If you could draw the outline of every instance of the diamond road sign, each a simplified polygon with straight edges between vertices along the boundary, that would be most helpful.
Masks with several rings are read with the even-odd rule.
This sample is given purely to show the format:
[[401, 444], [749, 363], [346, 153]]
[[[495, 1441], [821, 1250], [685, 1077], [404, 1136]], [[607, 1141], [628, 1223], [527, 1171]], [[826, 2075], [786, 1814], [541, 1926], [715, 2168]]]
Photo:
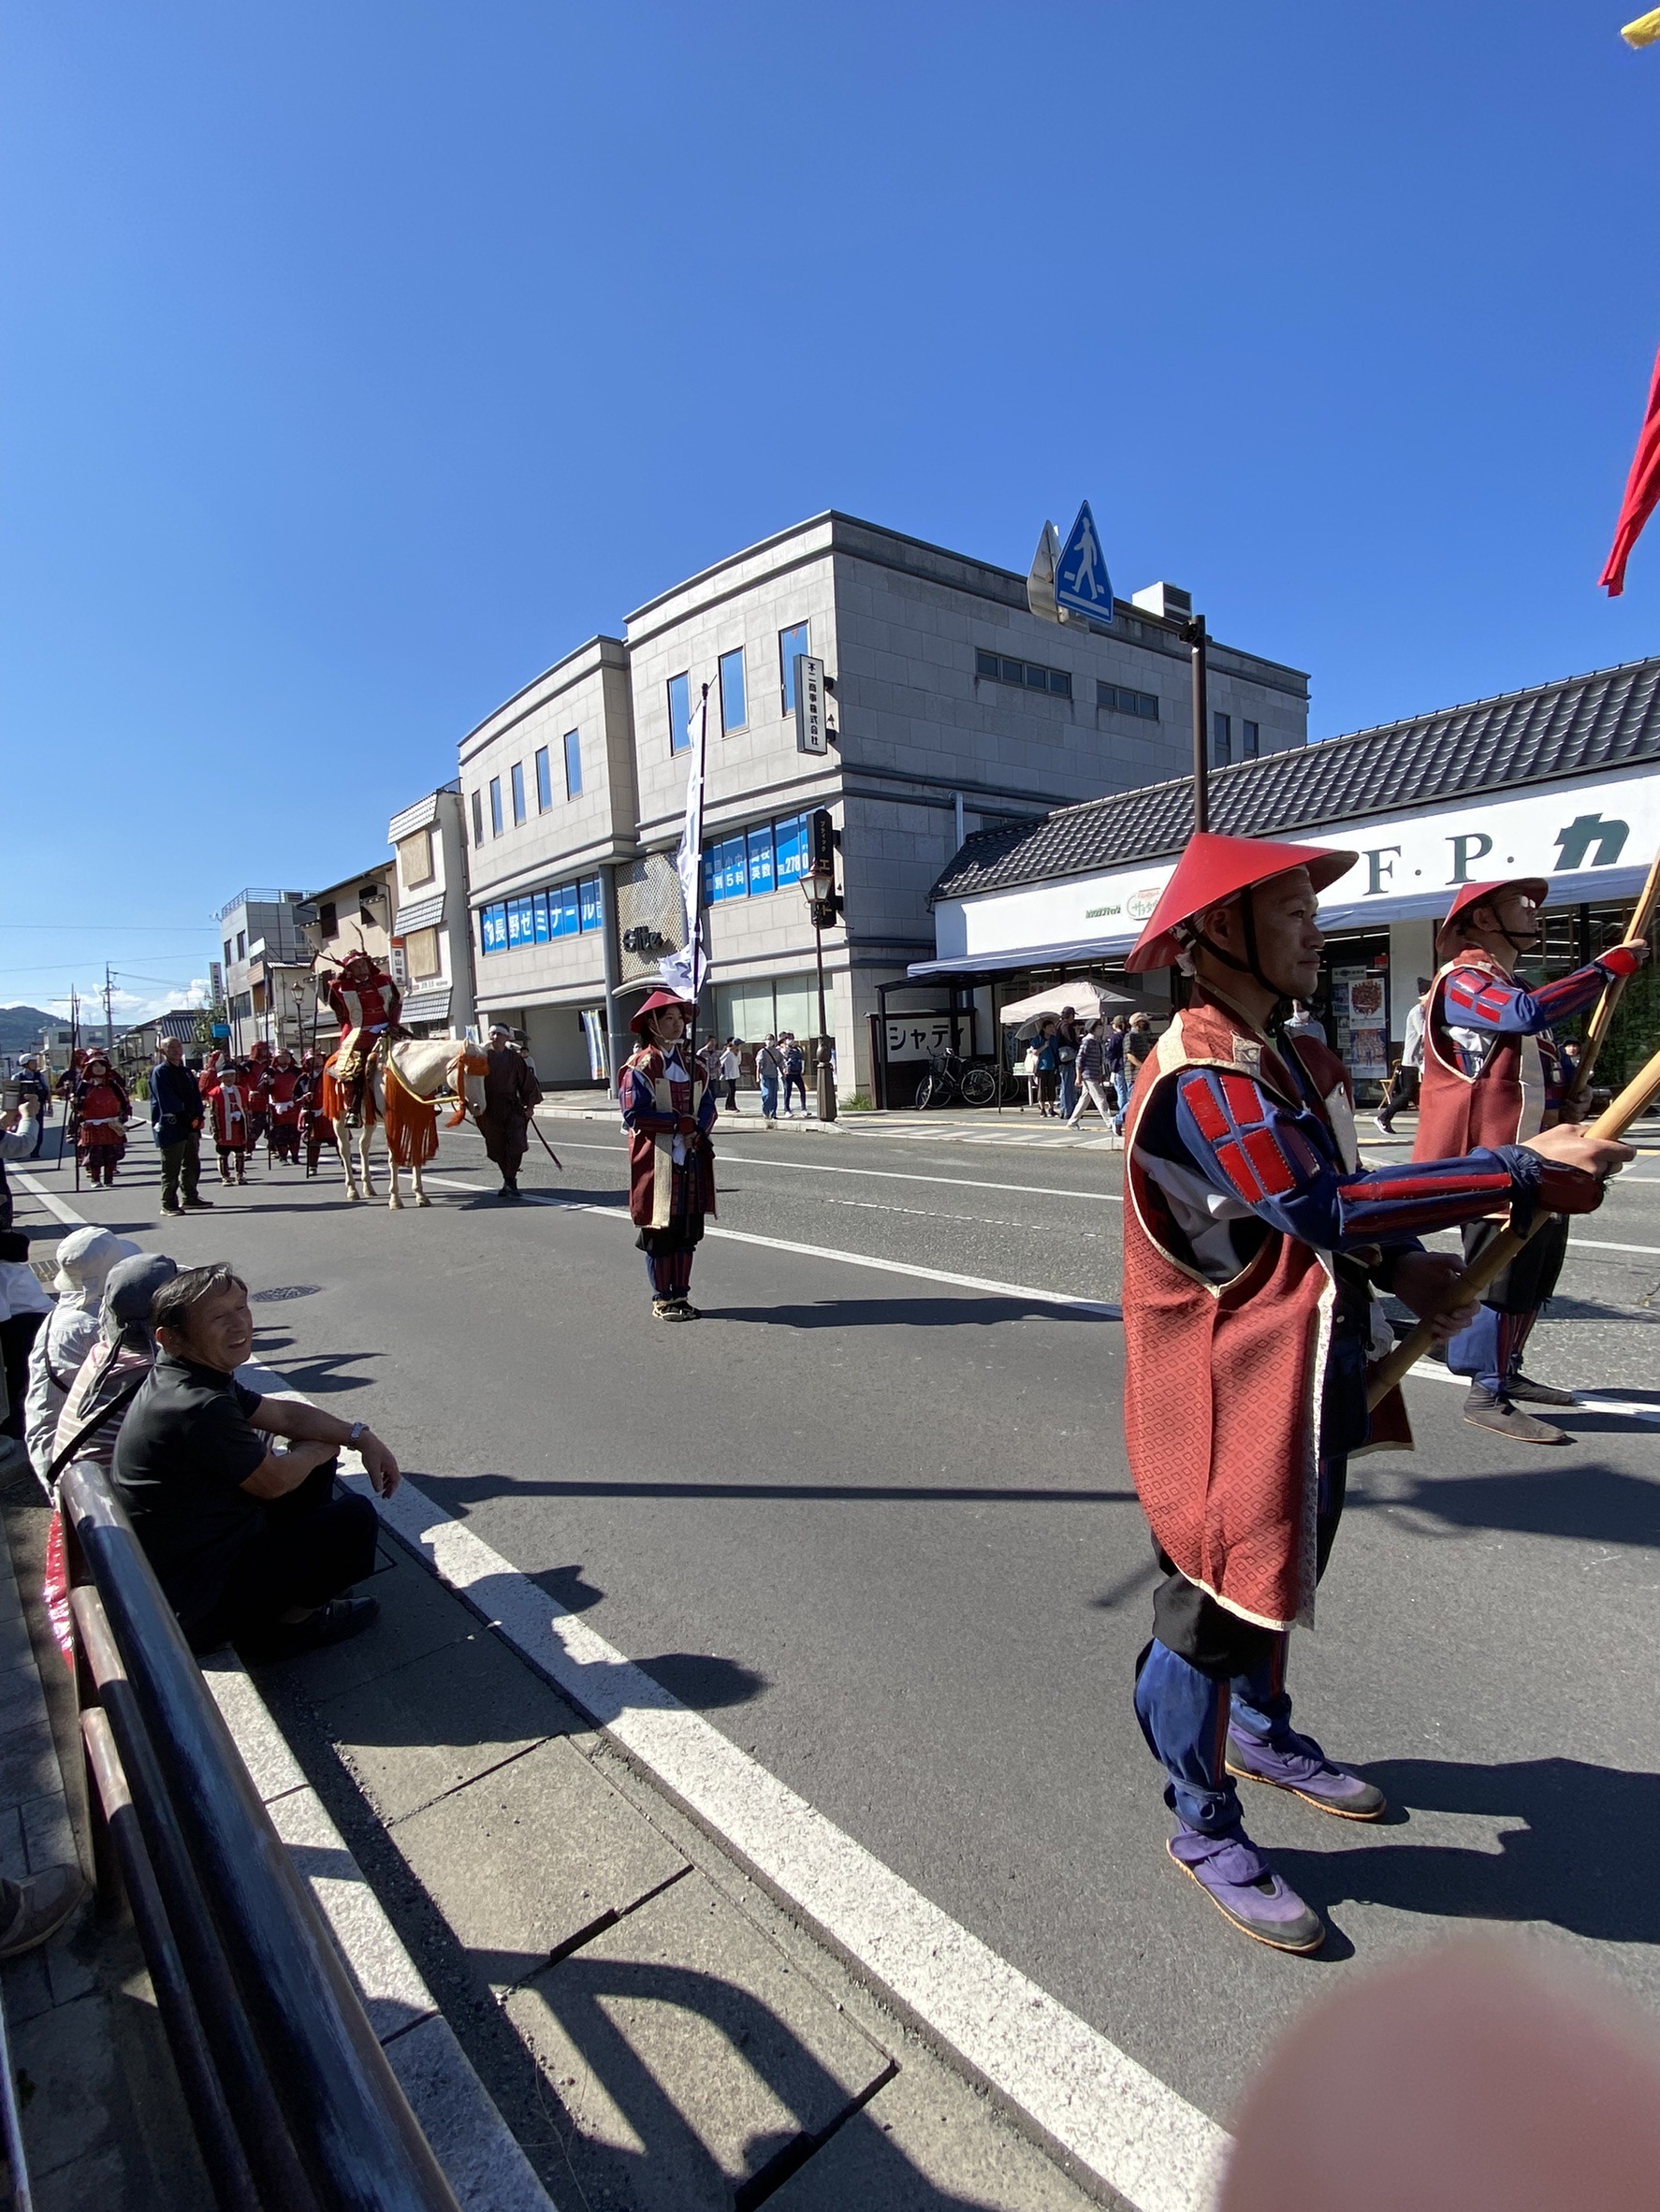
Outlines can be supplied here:
[[1055, 596], [1058, 608], [1104, 623], [1112, 622], [1114, 600], [1112, 588], [1088, 502], [1084, 502], [1055, 569]]

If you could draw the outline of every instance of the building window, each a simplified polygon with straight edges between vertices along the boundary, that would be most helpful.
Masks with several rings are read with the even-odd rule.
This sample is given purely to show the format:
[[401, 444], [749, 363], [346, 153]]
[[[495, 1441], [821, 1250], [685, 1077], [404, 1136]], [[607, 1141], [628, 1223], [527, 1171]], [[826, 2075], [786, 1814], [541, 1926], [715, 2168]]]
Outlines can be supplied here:
[[976, 651], [976, 673], [978, 677], [1031, 691], [1040, 691], [1068, 698], [1072, 697], [1072, 677], [1070, 672], [1027, 662], [983, 648]]
[[513, 816], [516, 826], [525, 822], [527, 812], [525, 785], [522, 763], [514, 763], [510, 770], [510, 779]]
[[1158, 695], [1097, 680], [1097, 706], [1124, 714], [1155, 720], [1159, 720], [1159, 703]]
[[779, 631], [779, 639], [781, 683], [782, 711], [787, 716], [794, 711], [795, 665], [796, 659], [810, 655], [809, 623], [805, 622]]
[[503, 823], [502, 792], [500, 778], [492, 778], [488, 783], [492, 837], [499, 837], [502, 834]]
[[748, 720], [745, 673], [744, 652], [741, 647], [721, 656], [719, 665], [723, 733], [728, 735], [745, 728]]
[[1256, 720], [1245, 720], [1242, 723], [1242, 759], [1254, 760], [1260, 756], [1260, 725]]
[[474, 789], [471, 795], [471, 808], [474, 848], [482, 846], [484, 836], [482, 806], [482, 796], [479, 790]]
[[[331, 941], [339, 936], [338, 908], [336, 902], [328, 901], [321, 904], [318, 910], [318, 924], [320, 937], [326, 941]], [[242, 941], [239, 938], [239, 952]]]
[[809, 814], [802, 814], [733, 832], [706, 849], [704, 856], [704, 895], [708, 905], [764, 895], [800, 880], [808, 871]]
[[759, 895], [771, 892], [776, 886], [775, 850], [772, 825], [766, 824], [747, 833], [747, 868], [749, 895]]
[[1213, 765], [1228, 765], [1231, 759], [1231, 718], [1228, 713], [1213, 712]]
[[479, 910], [480, 942], [484, 954], [522, 948], [600, 929], [604, 924], [600, 879], [593, 877], [488, 905]]
[[223, 946], [225, 967], [228, 968], [234, 963], [234, 940], [225, 940]]
[[400, 840], [397, 847], [401, 880], [407, 890], [433, 880], [435, 873], [431, 830], [424, 828]]
[[579, 732], [573, 730], [565, 735], [563, 741], [564, 769], [567, 799], [574, 799], [580, 795], [583, 788]]
[[410, 975], [415, 980], [424, 980], [437, 977], [443, 972], [437, 928], [426, 928], [410, 933], [404, 943], [404, 953]]
[[549, 749], [545, 747], [536, 750], [534, 758], [538, 808], [541, 813], [550, 809], [552, 803]]
[[245, 930], [237, 932], [236, 940], [236, 958], [240, 962], [245, 959], [247, 939]]
[[670, 678], [667, 687], [671, 755], [690, 749], [691, 744], [690, 722], [690, 689], [689, 675], [684, 673]]

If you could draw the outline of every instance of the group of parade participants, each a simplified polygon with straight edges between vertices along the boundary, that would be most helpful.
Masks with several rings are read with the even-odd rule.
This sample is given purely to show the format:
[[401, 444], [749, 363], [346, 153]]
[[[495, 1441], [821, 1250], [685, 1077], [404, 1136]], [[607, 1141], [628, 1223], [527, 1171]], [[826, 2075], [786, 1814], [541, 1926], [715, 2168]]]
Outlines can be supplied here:
[[[1132, 1704], [1177, 1825], [1167, 1850], [1237, 1930], [1285, 1952], [1314, 1952], [1327, 1930], [1245, 1829], [1239, 1782], [1280, 1791], [1338, 1819], [1376, 1822], [1388, 1811], [1381, 1791], [1294, 1724], [1286, 1670], [1291, 1627], [1309, 1624], [1339, 1526], [1350, 1458], [1413, 1444], [1399, 1388], [1368, 1390], [1375, 1367], [1396, 1345], [1380, 1293], [1431, 1324], [1449, 1369], [1470, 1380], [1463, 1419], [1517, 1445], [1564, 1445], [1565, 1433], [1529, 1409], [1576, 1402], [1522, 1369], [1529, 1332], [1562, 1268], [1569, 1217], [1594, 1211], [1631, 1147], [1588, 1130], [1551, 1025], [1586, 1012], [1647, 958], [1638, 936], [1537, 990], [1514, 981], [1518, 963], [1541, 946], [1542, 878], [1469, 884], [1459, 889], [1436, 938], [1437, 970], [1427, 997], [1420, 1119], [1411, 1161], [1367, 1169], [1359, 1162], [1350, 1082], [1340, 1059], [1281, 1017], [1318, 989], [1318, 895], [1356, 863], [1354, 852], [1197, 833], [1187, 846], [1126, 965], [1131, 972], [1175, 968], [1187, 978], [1182, 1003], [1137, 1081], [1126, 1121], [1123, 1298], [1126, 1444], [1158, 1563], [1151, 1637], [1137, 1660]], [[616, 1095], [629, 1142], [629, 1204], [657, 1321], [698, 1319], [689, 1293], [695, 1253], [714, 1212], [715, 1074], [692, 1049], [696, 1008], [673, 989], [654, 989], [632, 1017], [639, 1047], [619, 1070]], [[319, 1128], [322, 1068], [281, 1051], [203, 1072], [223, 1177], [237, 1181], [262, 1124], [285, 1159]], [[396, 1035], [400, 1000], [393, 980], [359, 953], [327, 986], [343, 1034], [329, 1071], [350, 1115], [374, 1046]], [[479, 1126], [512, 1200], [540, 1086], [508, 1031], [491, 1030]], [[128, 1106], [107, 1059], [93, 1054], [78, 1075], [82, 1152], [95, 1179], [111, 1183]], [[1529, 1240], [1477, 1299], [1457, 1279], [1506, 1227]], [[1462, 1228], [1465, 1259], [1424, 1249], [1424, 1233]]]

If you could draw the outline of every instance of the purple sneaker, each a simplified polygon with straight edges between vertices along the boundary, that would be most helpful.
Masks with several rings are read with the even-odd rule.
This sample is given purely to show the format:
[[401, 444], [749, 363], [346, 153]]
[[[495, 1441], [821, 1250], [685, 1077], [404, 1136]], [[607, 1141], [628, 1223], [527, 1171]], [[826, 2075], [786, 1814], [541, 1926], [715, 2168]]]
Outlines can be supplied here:
[[1191, 1876], [1221, 1912], [1240, 1931], [1271, 1947], [1297, 1954], [1312, 1954], [1322, 1945], [1327, 1932], [1321, 1918], [1272, 1869], [1253, 1842], [1237, 1827], [1223, 1836], [1209, 1836], [1184, 1825], [1166, 1845], [1172, 1861]]
[[1288, 1729], [1289, 1742], [1281, 1745], [1229, 1730], [1225, 1765], [1230, 1774], [1291, 1792], [1322, 1812], [1351, 1820], [1376, 1821], [1387, 1812], [1387, 1802], [1380, 1789], [1328, 1759], [1315, 1739]]

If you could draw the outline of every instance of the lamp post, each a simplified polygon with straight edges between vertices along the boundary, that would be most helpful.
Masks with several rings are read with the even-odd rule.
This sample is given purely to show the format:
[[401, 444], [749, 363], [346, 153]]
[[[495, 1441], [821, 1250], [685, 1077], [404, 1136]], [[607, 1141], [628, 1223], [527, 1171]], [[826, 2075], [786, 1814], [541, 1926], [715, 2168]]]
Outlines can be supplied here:
[[835, 889], [835, 835], [832, 818], [826, 808], [814, 811], [811, 827], [811, 868], [801, 880], [815, 933], [819, 1034], [816, 1042], [815, 1090], [816, 1112], [821, 1121], [833, 1121], [837, 1116], [835, 1080], [831, 1067], [823, 959], [823, 930], [836, 922], [839, 905]]
[[1203, 615], [1194, 616], [1184, 625], [1184, 634], [1190, 648], [1192, 676], [1193, 827], [1196, 832], [1208, 831], [1208, 759], [1207, 634]]

